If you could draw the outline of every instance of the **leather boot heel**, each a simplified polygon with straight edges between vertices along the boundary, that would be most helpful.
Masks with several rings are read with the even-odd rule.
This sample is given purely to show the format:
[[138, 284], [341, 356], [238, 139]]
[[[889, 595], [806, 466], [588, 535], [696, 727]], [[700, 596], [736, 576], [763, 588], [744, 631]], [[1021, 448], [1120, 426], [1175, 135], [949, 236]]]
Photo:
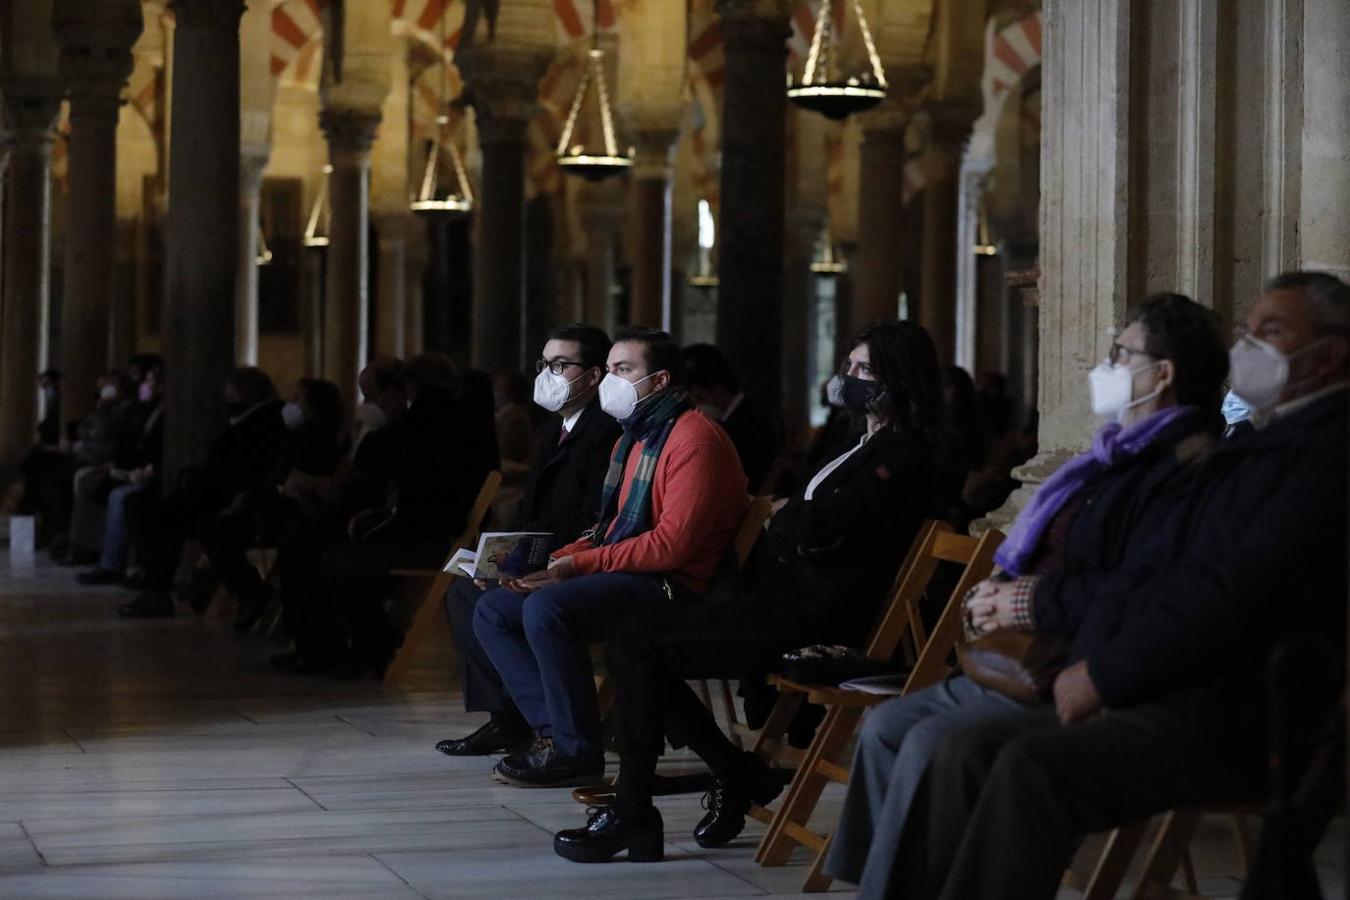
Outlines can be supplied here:
[[643, 835], [633, 840], [628, 849], [628, 861], [633, 862], [660, 862], [664, 860], [664, 844], [663, 833], [658, 832]]

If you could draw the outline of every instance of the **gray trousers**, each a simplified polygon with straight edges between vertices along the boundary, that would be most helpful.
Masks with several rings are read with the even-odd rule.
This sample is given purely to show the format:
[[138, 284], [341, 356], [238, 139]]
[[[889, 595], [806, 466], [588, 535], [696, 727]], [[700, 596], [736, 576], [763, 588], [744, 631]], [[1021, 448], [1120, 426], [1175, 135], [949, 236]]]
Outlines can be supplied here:
[[934, 757], [941, 753], [947, 736], [978, 722], [1025, 716], [1025, 708], [1002, 695], [984, 690], [963, 676], [955, 676], [942, 683], [874, 707], [866, 714], [856, 744], [852, 772], [839, 825], [836, 829], [824, 870], [834, 878], [859, 885], [858, 897], [884, 897], [917, 790]]

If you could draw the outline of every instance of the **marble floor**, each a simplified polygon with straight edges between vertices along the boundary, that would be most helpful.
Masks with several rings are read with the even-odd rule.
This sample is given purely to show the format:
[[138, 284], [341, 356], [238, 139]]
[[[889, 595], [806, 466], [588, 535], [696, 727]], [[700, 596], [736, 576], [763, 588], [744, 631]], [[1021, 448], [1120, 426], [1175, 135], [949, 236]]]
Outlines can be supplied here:
[[[470, 731], [479, 718], [461, 713], [446, 639], [425, 648], [403, 686], [280, 675], [265, 663], [276, 647], [256, 637], [239, 637], [221, 619], [183, 614], [169, 620], [129, 623], [114, 614], [123, 591], [76, 587], [71, 571], [44, 563], [15, 569], [0, 552], [0, 897], [565, 897], [672, 897], [797, 896], [807, 861], [802, 853], [787, 868], [761, 869], [752, 859], [763, 826], [753, 822], [732, 846], [711, 852], [696, 847], [688, 834], [702, 813], [696, 796], [662, 799], [668, 843], [665, 863], [578, 867], [551, 853], [551, 832], [581, 823], [584, 811], [563, 791], [513, 789], [489, 781], [487, 760], [445, 758], [431, 748], [437, 739]], [[1231, 837], [1216, 826], [1205, 831], [1195, 850], [1204, 890], [1219, 897], [1238, 891]], [[1344, 827], [1338, 822], [1319, 857], [1328, 886], [1343, 894]], [[836, 815], [840, 796], [831, 790], [821, 805], [822, 819]], [[676, 756], [666, 766], [689, 766]]]

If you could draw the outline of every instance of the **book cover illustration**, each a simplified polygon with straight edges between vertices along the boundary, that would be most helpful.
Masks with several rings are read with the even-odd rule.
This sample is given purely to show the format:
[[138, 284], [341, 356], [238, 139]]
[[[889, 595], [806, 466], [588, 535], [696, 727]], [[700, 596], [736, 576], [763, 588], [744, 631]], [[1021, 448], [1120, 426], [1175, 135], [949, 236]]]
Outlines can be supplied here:
[[554, 537], [551, 533], [528, 532], [498, 533], [494, 532], [481, 535], [476, 551], [459, 550], [446, 566], [446, 572], [456, 568], [476, 580], [494, 582], [504, 578], [518, 578], [544, 569], [548, 566], [550, 552], [554, 549]]

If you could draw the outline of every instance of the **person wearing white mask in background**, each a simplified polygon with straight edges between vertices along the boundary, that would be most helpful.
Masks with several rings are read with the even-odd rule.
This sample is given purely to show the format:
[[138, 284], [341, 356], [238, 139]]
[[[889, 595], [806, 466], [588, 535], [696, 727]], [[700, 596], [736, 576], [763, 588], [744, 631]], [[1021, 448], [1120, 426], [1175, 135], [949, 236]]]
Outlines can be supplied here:
[[[1102, 362], [1088, 373], [1085, 384], [1093, 412], [1106, 422], [1095, 433], [1091, 450], [1067, 462], [1042, 485], [1014, 524], [995, 557], [1001, 572], [973, 588], [965, 601], [972, 636], [1006, 628], [1051, 635], [1069, 634], [1091, 607], [1135, 575], [1123, 569], [1132, 547], [1168, 517], [1175, 497], [1193, 475], [1195, 462], [1217, 437], [1219, 394], [1227, 369], [1227, 356], [1214, 313], [1180, 294], [1155, 294], [1145, 299], [1131, 315]], [[852, 780], [826, 868], [835, 878], [859, 884], [862, 897], [886, 897], [897, 874], [897, 851], [923, 781], [945, 735], [958, 726], [1020, 714], [1024, 706], [959, 674], [943, 683], [877, 707], [868, 714], [858, 740]]]
[[[553, 327], [535, 366], [537, 372], [533, 387], [533, 403], [551, 414], [535, 431], [533, 460], [512, 517], [502, 523], [510, 530], [553, 533], [558, 546], [573, 541], [598, 520], [601, 490], [609, 464], [609, 457], [620, 431], [618, 423], [600, 408], [598, 387], [605, 374], [605, 361], [612, 345], [607, 334], [597, 327], [578, 323]], [[479, 756], [522, 749], [531, 742], [531, 729], [506, 692], [501, 679], [474, 634], [474, 610], [488, 586], [458, 577], [446, 593], [445, 604], [460, 671], [460, 680], [466, 712], [488, 712], [490, 720], [465, 737], [441, 740], [435, 749], [449, 756]]]
[[549, 569], [509, 581], [484, 595], [475, 608], [474, 631], [511, 698], [538, 737], [531, 749], [505, 757], [494, 769], [494, 778], [519, 786], [554, 787], [594, 784], [604, 775], [604, 754], [588, 645], [611, 635], [629, 613], [657, 603], [682, 602], [702, 595], [725, 556], [749, 504], [745, 476], [733, 445], [722, 429], [692, 407], [685, 392], [680, 348], [666, 332], [630, 328], [618, 334], [608, 356], [606, 376], [599, 386], [599, 405], [624, 429], [610, 457], [595, 528], [553, 553]]

